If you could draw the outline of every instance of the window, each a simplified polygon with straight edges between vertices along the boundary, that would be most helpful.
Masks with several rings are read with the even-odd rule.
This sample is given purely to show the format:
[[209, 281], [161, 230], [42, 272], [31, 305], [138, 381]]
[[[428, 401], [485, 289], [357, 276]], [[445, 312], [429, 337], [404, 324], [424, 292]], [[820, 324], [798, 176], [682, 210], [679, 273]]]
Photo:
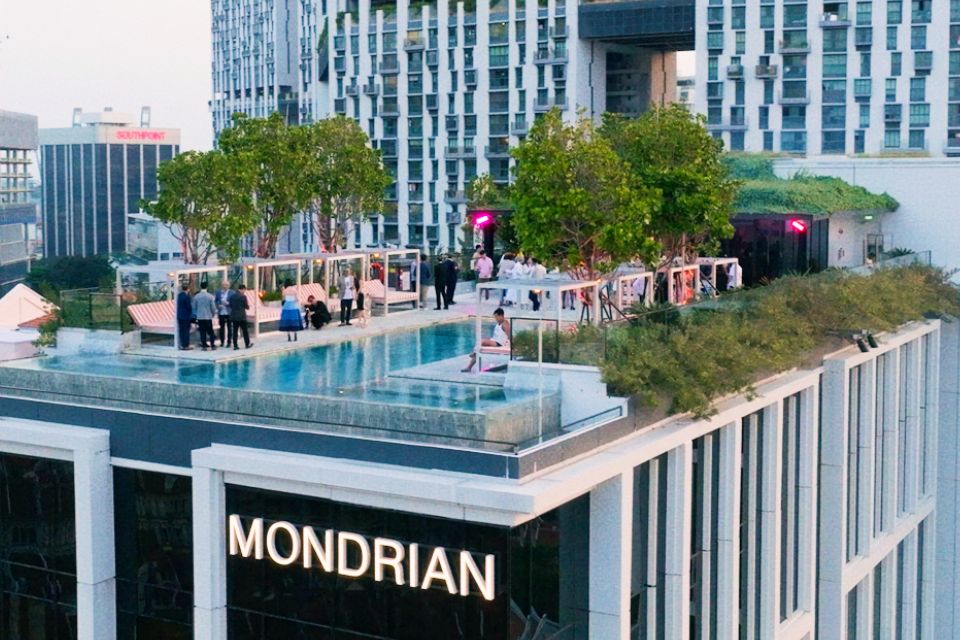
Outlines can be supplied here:
[[900, 24], [902, 21], [902, 4], [901, 0], [888, 0], [887, 5], [887, 24]]
[[806, 131], [781, 131], [781, 150], [785, 152], [798, 153], [806, 153]]
[[775, 12], [775, 5], [762, 5], [760, 8], [760, 27], [763, 29], [770, 29], [774, 28]]
[[854, 93], [855, 97], [870, 97], [872, 87], [870, 78], [859, 78], [854, 80]]
[[803, 4], [783, 4], [783, 10], [784, 14], [783, 21], [784, 28], [803, 27], [807, 27], [807, 6], [804, 2]]
[[741, 55], [745, 53], [745, 31], [736, 31], [735, 34], [735, 52], [737, 55]]
[[822, 99], [823, 103], [846, 103], [846, 84], [845, 80], [822, 80]]
[[960, 75], [960, 51], [952, 51], [949, 55], [949, 75]]
[[897, 129], [886, 129], [884, 136], [884, 148], [889, 149], [900, 149], [900, 131]]
[[950, 22], [960, 22], [960, 0], [950, 0]]
[[764, 104], [768, 105], [773, 104], [774, 100], [774, 82], [771, 80], [765, 80], [763, 85], [764, 89], [764, 96], [763, 100]]
[[774, 31], [768, 30], [764, 32], [764, 53], [769, 54], [774, 53], [774, 41], [775, 43]]
[[859, 75], [862, 77], [869, 77], [871, 74], [871, 62], [872, 58], [870, 52], [865, 52], [860, 54], [860, 71]]
[[908, 135], [908, 147], [912, 149], [925, 149], [925, 131], [922, 129], [915, 130], [911, 129]]
[[929, 126], [930, 106], [928, 103], [921, 103], [917, 104], [911, 104], [909, 112], [910, 113], [909, 124], [913, 127], [922, 127]]
[[474, 111], [474, 92], [468, 92], [464, 94], [464, 112], [471, 115]]
[[730, 147], [732, 151], [744, 151], [744, 131], [732, 131], [730, 135]]
[[823, 50], [825, 53], [830, 52], [845, 52], [847, 49], [847, 29], [827, 29], [823, 31]]
[[856, 25], [869, 25], [872, 21], [872, 4], [869, 2], [858, 2], [857, 7], [857, 14]]
[[520, 20], [515, 23], [515, 38], [517, 42], [525, 42], [525, 21]]
[[870, 127], [870, 107], [869, 103], [859, 104], [859, 127], [863, 129]]
[[759, 127], [761, 130], [765, 130], [769, 128], [769, 107], [765, 106], [760, 106], [758, 109], [758, 113]]
[[911, 26], [911, 49], [918, 50], [926, 49], [926, 25]]
[[931, 0], [912, 0], [911, 5], [911, 23], [930, 23], [931, 19]]
[[896, 95], [897, 81], [891, 78], [887, 78], [885, 82], [885, 100], [888, 102], [896, 102]]
[[902, 63], [902, 53], [898, 52], [892, 52], [891, 55], [891, 70], [890, 75], [895, 77], [901, 75]]
[[910, 102], [923, 102], [925, 99], [926, 77], [915, 77], [910, 79]]
[[707, 125], [718, 125], [722, 124], [722, 106], [709, 106], [707, 113]]
[[718, 31], [716, 32], [707, 32], [707, 48], [711, 50], [723, 50], [723, 41], [724, 31]]
[[718, 74], [718, 58], [715, 56], [709, 56], [708, 59], [708, 81], [716, 81], [719, 79]]
[[743, 81], [735, 82], [735, 104], [739, 105], [743, 105], [745, 100], [745, 84]]
[[846, 77], [846, 69], [847, 55], [832, 54], [823, 56], [823, 76], [827, 78]]
[[782, 59], [783, 61], [783, 77], [786, 79], [802, 79], [807, 77], [807, 55], [784, 55]]
[[864, 153], [865, 145], [865, 131], [859, 130], [854, 132], [854, 153], [860, 154]]
[[774, 137], [774, 131], [763, 131], [763, 147], [764, 151], [773, 151]]
[[846, 108], [843, 104], [836, 106], [822, 106], [822, 127], [825, 129], [839, 129], [845, 127], [845, 118]]
[[782, 129], [805, 129], [805, 123], [806, 107], [802, 106], [784, 106], [782, 109]]
[[845, 152], [845, 131], [822, 131], [822, 137], [821, 152], [824, 154], [841, 154]]
[[895, 50], [898, 48], [897, 41], [897, 26], [891, 26], [887, 28], [887, 39], [886, 46], [887, 50]]

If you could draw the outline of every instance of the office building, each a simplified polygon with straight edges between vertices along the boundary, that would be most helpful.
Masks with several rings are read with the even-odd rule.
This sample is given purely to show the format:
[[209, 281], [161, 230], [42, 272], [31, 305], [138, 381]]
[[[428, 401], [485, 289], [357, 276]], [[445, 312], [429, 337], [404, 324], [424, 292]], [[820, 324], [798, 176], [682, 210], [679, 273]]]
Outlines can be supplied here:
[[76, 637], [99, 640], [140, 635], [177, 640], [355, 637], [388, 639], [647, 638], [953, 638], [954, 628], [935, 628], [934, 591], [953, 595], [956, 555], [937, 553], [956, 544], [956, 531], [935, 530], [934, 518], [955, 521], [954, 493], [938, 504], [938, 477], [955, 487], [955, 467], [938, 471], [938, 460], [956, 460], [957, 324], [933, 320], [905, 325], [870, 346], [841, 348], [813, 365], [768, 377], [752, 395], [723, 399], [712, 418], [656, 417], [630, 401], [609, 395], [594, 368], [512, 361], [500, 380], [430, 379], [397, 370], [436, 370], [436, 361], [474, 345], [472, 323], [449, 323], [369, 337], [360, 356], [346, 343], [283, 356], [297, 377], [276, 376], [276, 356], [251, 357], [242, 364], [194, 362], [187, 371], [151, 356], [82, 354], [6, 364], [0, 375], [0, 567], [10, 579], [0, 582], [0, 636]]
[[38, 144], [38, 128], [36, 116], [5, 111], [0, 111], [0, 294], [4, 293], [23, 280], [28, 272], [32, 248], [38, 237], [37, 222], [37, 208], [31, 197], [34, 159]]
[[[288, 52], [300, 62], [294, 86], [299, 104], [298, 121], [305, 124], [337, 113], [354, 117], [382, 152], [385, 164], [397, 182], [387, 189], [387, 210], [371, 223], [358, 226], [351, 239], [355, 246], [388, 244], [457, 249], [466, 210], [466, 190], [473, 177], [488, 172], [498, 184], [510, 182], [510, 147], [524, 137], [537, 116], [556, 106], [571, 120], [581, 108], [594, 117], [608, 110], [636, 115], [650, 104], [674, 101], [676, 93], [675, 50], [693, 47], [693, 4], [666, 3], [639, 9], [619, 3], [580, 5], [574, 2], [482, 3], [399, 3], [302, 0], [296, 7], [265, 4], [274, 24], [295, 24], [297, 36], [286, 41], [274, 31], [252, 32], [241, 18], [218, 18], [228, 3], [214, 1], [214, 105], [259, 116], [282, 107], [274, 98], [258, 100], [256, 87], [247, 94], [239, 83], [231, 95], [248, 97], [232, 103], [219, 102], [229, 65], [241, 70], [247, 51], [299, 43]], [[297, 248], [316, 248], [309, 221], [304, 218]], [[220, 131], [230, 116], [214, 108], [214, 129]], [[243, 15], [238, 2], [230, 1], [230, 16]], [[235, 55], [224, 57], [221, 51], [228, 43]]]
[[733, 150], [785, 152], [805, 155], [911, 153], [935, 156], [960, 155], [960, 3], [944, 0], [922, 0], [793, 2], [765, 0], [753, 5], [744, 1], [698, 0], [696, 44], [697, 68], [696, 109], [707, 116], [709, 126]]
[[74, 112], [73, 124], [70, 128], [41, 129], [40, 134], [42, 177], [42, 215], [45, 232], [45, 257], [120, 253], [127, 252], [129, 215], [139, 213], [141, 199], [150, 200], [157, 196], [157, 166], [179, 153], [180, 129], [149, 127], [149, 108], [144, 108], [138, 125], [133, 116], [108, 110], [92, 113]]

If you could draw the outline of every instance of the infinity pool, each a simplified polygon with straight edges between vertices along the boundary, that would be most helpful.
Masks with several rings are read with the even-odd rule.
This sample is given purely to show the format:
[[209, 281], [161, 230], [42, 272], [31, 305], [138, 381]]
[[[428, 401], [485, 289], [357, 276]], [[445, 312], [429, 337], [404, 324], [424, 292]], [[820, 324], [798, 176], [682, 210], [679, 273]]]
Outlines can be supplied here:
[[[473, 348], [475, 326], [470, 321], [434, 325], [411, 331], [390, 333], [339, 343], [220, 363], [209, 363], [127, 355], [103, 356], [97, 355], [41, 358], [14, 365], [60, 372], [253, 390], [269, 392], [329, 395], [342, 393], [344, 388], [375, 381], [383, 382], [389, 373], [468, 354]], [[434, 394], [422, 385], [413, 385], [406, 391], [391, 384], [391, 392], [366, 389], [362, 395], [380, 397], [387, 403], [393, 393], [395, 402], [401, 396], [407, 403], [432, 404]], [[502, 401], [503, 389], [491, 389], [481, 394], [489, 401]], [[477, 393], [457, 394], [465, 405], [474, 404], [479, 398]]]

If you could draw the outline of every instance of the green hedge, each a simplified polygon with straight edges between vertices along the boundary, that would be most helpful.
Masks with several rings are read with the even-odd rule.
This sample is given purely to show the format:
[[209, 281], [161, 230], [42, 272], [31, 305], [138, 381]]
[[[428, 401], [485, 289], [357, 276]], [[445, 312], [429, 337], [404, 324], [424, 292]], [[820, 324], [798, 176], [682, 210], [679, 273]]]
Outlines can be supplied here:
[[[786, 276], [767, 286], [726, 295], [722, 306], [707, 310], [690, 309], [670, 322], [606, 328], [584, 327], [573, 333], [563, 333], [560, 340], [560, 362], [599, 365], [612, 394], [634, 396], [647, 405], [667, 404], [671, 413], [690, 412], [698, 416], [710, 415], [715, 399], [738, 392], [750, 393], [756, 380], [802, 365], [816, 366], [825, 351], [850, 345], [850, 335], [861, 330], [880, 333], [932, 314], [960, 315], [960, 294], [942, 271], [923, 265], [878, 270], [867, 276], [832, 270], [813, 276]], [[514, 336], [514, 354], [536, 359], [535, 333]], [[557, 361], [555, 336], [544, 334], [545, 360]]]
[[861, 187], [851, 185], [836, 177], [816, 176], [800, 173], [788, 179], [778, 178], [773, 171], [772, 159], [767, 155], [729, 155], [726, 161], [733, 177], [742, 181], [734, 206], [736, 212], [746, 214], [792, 213], [829, 214], [845, 211], [894, 211], [900, 204], [886, 193], [875, 194]]

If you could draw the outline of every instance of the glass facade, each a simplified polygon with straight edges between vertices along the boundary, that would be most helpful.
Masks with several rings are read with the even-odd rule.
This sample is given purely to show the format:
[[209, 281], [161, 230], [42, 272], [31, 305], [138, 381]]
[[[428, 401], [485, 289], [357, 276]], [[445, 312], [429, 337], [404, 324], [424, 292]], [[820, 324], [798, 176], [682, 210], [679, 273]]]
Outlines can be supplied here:
[[114, 476], [115, 531], [117, 583], [118, 640], [188, 640], [192, 638], [193, 591], [192, 514], [191, 480], [187, 477], [129, 469], [115, 468]]
[[7, 640], [69, 640], [77, 637], [76, 555], [73, 465], [68, 462], [4, 454], [0, 454], [0, 583], [0, 638]]
[[[264, 518], [266, 526], [275, 521], [286, 521], [299, 528], [304, 526], [396, 540], [406, 546], [418, 544], [420, 573], [423, 577], [432, 549], [466, 550], [478, 556], [492, 554], [495, 558], [495, 597], [491, 601], [472, 591], [466, 596], [452, 595], [436, 581], [428, 589], [400, 586], [389, 580], [376, 581], [372, 569], [354, 579], [318, 568], [306, 569], [298, 563], [283, 567], [268, 560], [228, 556], [228, 637], [238, 640], [273, 640], [277, 638], [420, 640], [427, 629], [431, 638], [515, 639], [532, 637], [534, 630], [558, 640], [577, 640], [587, 637], [589, 501], [587, 495], [514, 529], [355, 506], [331, 501], [227, 485], [227, 513], [240, 515], [247, 528], [253, 518]], [[291, 544], [285, 535], [277, 545]], [[349, 555], [351, 567], [357, 557]]]

